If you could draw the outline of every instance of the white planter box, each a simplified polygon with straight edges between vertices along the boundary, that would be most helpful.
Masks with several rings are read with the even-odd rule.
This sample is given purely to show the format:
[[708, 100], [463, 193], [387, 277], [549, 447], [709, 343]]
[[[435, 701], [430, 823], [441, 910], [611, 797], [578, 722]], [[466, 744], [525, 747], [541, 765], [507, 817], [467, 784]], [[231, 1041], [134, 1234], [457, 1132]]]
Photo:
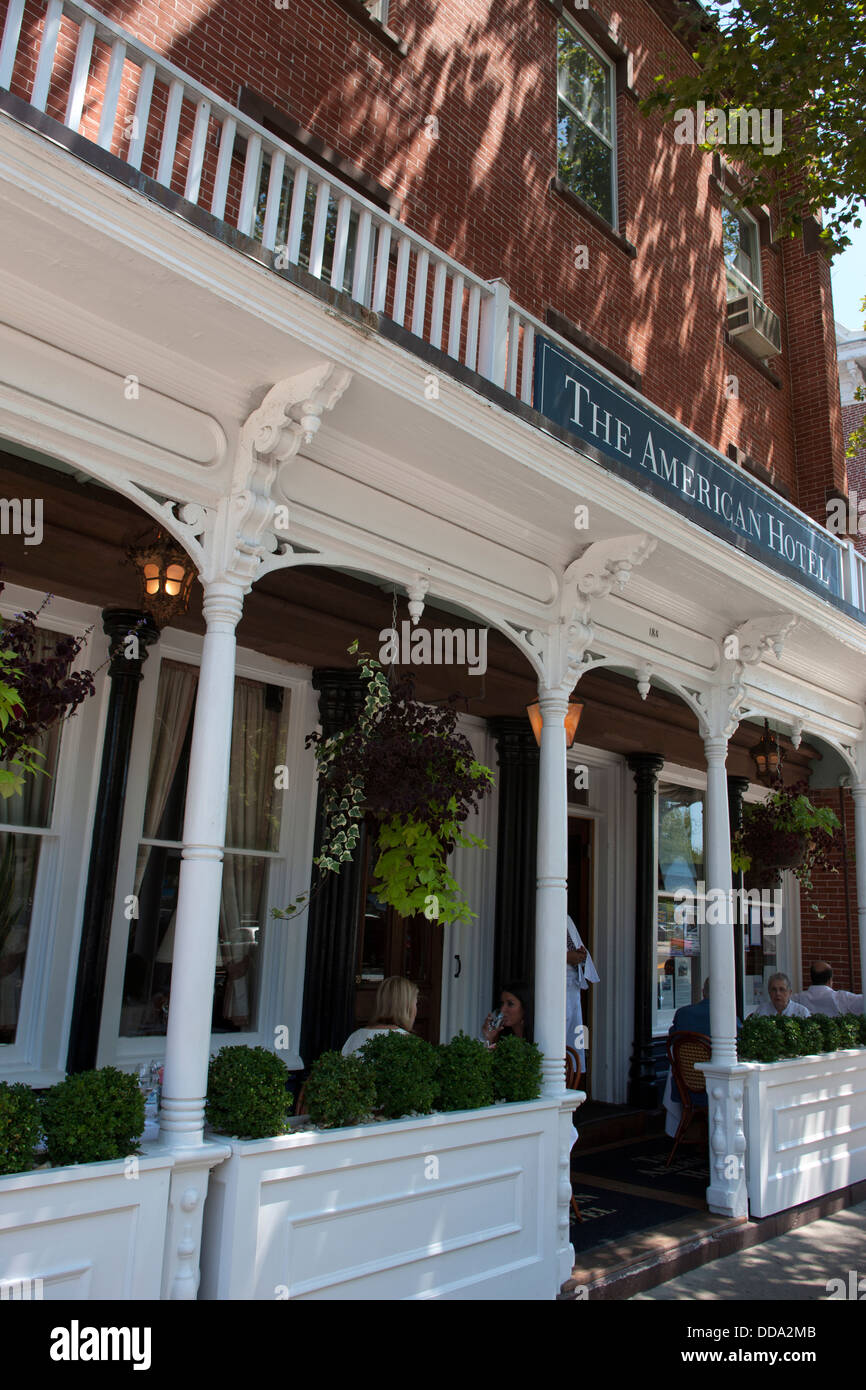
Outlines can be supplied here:
[[231, 1141], [232, 1156], [212, 1172], [204, 1216], [200, 1299], [225, 1299], [553, 1299], [564, 1277], [557, 1238], [557, 1191], [562, 1102], [550, 1099], [327, 1131], [305, 1131], [260, 1141]]
[[747, 1177], [750, 1213], [754, 1217], [763, 1217], [866, 1179], [866, 1049], [851, 1049], [770, 1063], [749, 1063], [745, 1081], [745, 1120]]
[[139, 1156], [135, 1165], [123, 1160], [42, 1169], [0, 1178], [0, 1296], [4, 1298], [43, 1298], [47, 1300], [116, 1300], [159, 1299], [162, 1272], [170, 1175], [174, 1160], [170, 1153], [154, 1157]]

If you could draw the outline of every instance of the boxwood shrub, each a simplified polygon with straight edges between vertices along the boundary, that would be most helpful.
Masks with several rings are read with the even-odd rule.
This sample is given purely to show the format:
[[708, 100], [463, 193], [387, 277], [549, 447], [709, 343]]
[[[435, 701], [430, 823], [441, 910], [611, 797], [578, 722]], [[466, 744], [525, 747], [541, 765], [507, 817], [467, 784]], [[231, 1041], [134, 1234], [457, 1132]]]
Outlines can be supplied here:
[[39, 1103], [33, 1091], [25, 1084], [0, 1082], [0, 1175], [26, 1171], [34, 1167], [34, 1149], [39, 1140], [42, 1128]]
[[513, 1102], [534, 1100], [540, 1095], [542, 1076], [542, 1054], [536, 1045], [523, 1038], [511, 1035], [499, 1038], [492, 1055], [492, 1069], [495, 1099]]
[[283, 1132], [292, 1101], [287, 1089], [289, 1074], [285, 1064], [273, 1053], [261, 1047], [239, 1045], [223, 1047], [209, 1063], [206, 1119], [214, 1130], [237, 1138], [258, 1139], [277, 1135]]
[[438, 1087], [436, 1051], [431, 1044], [415, 1035], [391, 1031], [371, 1037], [359, 1052], [364, 1065], [369, 1068], [374, 1080], [376, 1097], [376, 1107], [387, 1120], [413, 1114], [430, 1114], [437, 1099]]
[[134, 1076], [108, 1066], [97, 1070], [73, 1074], [47, 1091], [41, 1102], [42, 1119], [49, 1159], [57, 1165], [103, 1161], [125, 1157], [135, 1150], [144, 1127], [144, 1100]]
[[439, 1106], [444, 1112], [479, 1108], [493, 1104], [492, 1054], [479, 1039], [460, 1032], [451, 1041], [437, 1048], [439, 1076]]
[[745, 1019], [738, 1041], [738, 1056], [741, 1061], [771, 1062], [819, 1053], [866, 1046], [866, 1019], [859, 1015], [848, 1014], [836, 1017], [814, 1014], [807, 1018], [761, 1017], [754, 1014]]
[[356, 1054], [344, 1057], [337, 1050], [323, 1053], [312, 1065], [305, 1087], [304, 1099], [306, 1112], [313, 1123], [322, 1128], [350, 1126], [370, 1119], [376, 1100], [375, 1080], [372, 1069]]

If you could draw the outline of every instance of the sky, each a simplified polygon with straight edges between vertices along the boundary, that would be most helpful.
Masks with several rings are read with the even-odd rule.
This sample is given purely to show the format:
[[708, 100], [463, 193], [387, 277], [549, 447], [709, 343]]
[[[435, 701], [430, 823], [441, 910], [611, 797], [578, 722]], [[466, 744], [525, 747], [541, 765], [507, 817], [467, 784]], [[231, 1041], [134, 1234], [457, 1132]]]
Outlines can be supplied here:
[[859, 306], [866, 292], [866, 217], [862, 226], [858, 229], [851, 229], [852, 245], [833, 261], [831, 272], [835, 319], [845, 327], [857, 331], [863, 329], [865, 315]]

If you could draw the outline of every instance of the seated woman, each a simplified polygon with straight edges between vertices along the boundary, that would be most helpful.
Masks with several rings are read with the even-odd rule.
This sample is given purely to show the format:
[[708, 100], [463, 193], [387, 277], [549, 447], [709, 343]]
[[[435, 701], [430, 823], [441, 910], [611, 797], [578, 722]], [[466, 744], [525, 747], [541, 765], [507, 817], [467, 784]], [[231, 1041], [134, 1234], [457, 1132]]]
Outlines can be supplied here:
[[358, 1029], [350, 1035], [342, 1049], [342, 1056], [348, 1056], [360, 1050], [371, 1037], [391, 1030], [406, 1034], [411, 1033], [417, 1014], [418, 986], [406, 978], [391, 976], [383, 980], [378, 988], [373, 1013], [368, 1025]]
[[532, 1041], [532, 998], [528, 986], [516, 981], [501, 990], [499, 1009], [489, 1014], [482, 1028], [482, 1038], [492, 1050], [501, 1036], [517, 1036]]

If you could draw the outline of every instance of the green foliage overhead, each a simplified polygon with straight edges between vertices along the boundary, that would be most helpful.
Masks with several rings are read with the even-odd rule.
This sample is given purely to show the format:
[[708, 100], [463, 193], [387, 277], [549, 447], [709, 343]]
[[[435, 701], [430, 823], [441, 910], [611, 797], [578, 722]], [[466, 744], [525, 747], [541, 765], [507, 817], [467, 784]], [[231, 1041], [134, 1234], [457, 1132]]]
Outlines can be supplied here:
[[436, 1051], [429, 1043], [415, 1035], [390, 1031], [370, 1037], [360, 1052], [364, 1066], [368, 1068], [374, 1080], [377, 1108], [385, 1119], [393, 1119], [412, 1114], [430, 1114], [437, 1099], [438, 1088]]
[[49, 1157], [52, 1164], [61, 1165], [111, 1160], [125, 1157], [135, 1150], [144, 1128], [144, 1102], [135, 1077], [110, 1066], [97, 1070], [73, 1074], [49, 1090], [42, 1099], [42, 1120]]
[[41, 1121], [39, 1103], [33, 1091], [25, 1084], [0, 1082], [0, 1175], [26, 1171], [34, 1167], [34, 1150], [41, 1133]]
[[342, 1056], [338, 1051], [329, 1051], [320, 1056], [312, 1066], [305, 1088], [305, 1107], [311, 1121], [320, 1128], [346, 1127], [370, 1120], [376, 1101], [375, 1081], [372, 1069], [366, 1066], [358, 1055]]
[[495, 1099], [512, 1102], [536, 1100], [541, 1093], [542, 1071], [542, 1054], [535, 1044], [516, 1036], [499, 1037], [493, 1053], [492, 1069]]
[[240, 1045], [223, 1047], [209, 1063], [206, 1114], [207, 1123], [216, 1131], [239, 1138], [255, 1140], [283, 1133], [291, 1102], [287, 1089], [288, 1073], [286, 1066], [274, 1053], [263, 1048]]
[[439, 1107], [444, 1111], [468, 1110], [493, 1105], [492, 1053], [480, 1040], [461, 1032], [447, 1043], [437, 1049], [439, 1072]]
[[741, 108], [778, 109], [783, 113], [783, 138], [778, 154], [764, 155], [762, 146], [720, 143], [720, 147], [746, 176], [749, 200], [758, 204], [777, 203], [782, 234], [794, 235], [804, 217], [824, 211], [828, 244], [848, 245], [847, 227], [861, 225], [858, 204], [866, 200], [866, 144], [863, 113], [866, 102], [866, 0], [733, 0], [729, 5], [707, 0], [711, 21], [698, 30], [693, 20], [683, 35], [698, 67], [684, 74], [681, 53], [665, 58], [663, 72], [654, 75], [657, 89], [644, 106], [645, 113], [657, 110], [671, 120], [678, 108], [695, 108], [697, 101], [728, 111]]

